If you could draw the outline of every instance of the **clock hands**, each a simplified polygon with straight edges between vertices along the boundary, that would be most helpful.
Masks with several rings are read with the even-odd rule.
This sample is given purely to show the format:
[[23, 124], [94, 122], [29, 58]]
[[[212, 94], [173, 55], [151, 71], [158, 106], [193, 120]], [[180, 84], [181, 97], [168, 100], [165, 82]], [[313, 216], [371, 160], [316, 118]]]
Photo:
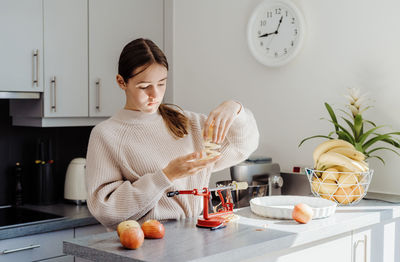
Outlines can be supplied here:
[[259, 36], [259, 38], [266, 37], [270, 35], [272, 35], [276, 34], [276, 31], [271, 33], [266, 33], [262, 35]]
[[276, 30], [275, 31], [270, 33], [266, 33], [257, 37], [261, 38], [264, 37], [268, 37], [270, 35], [275, 35], [279, 33], [279, 28], [282, 22], [283, 18], [283, 16], [281, 16], [279, 23]]
[[277, 35], [278, 33], [278, 31], [280, 26], [283, 19], [283, 16], [281, 16], [278, 26], [275, 32]]

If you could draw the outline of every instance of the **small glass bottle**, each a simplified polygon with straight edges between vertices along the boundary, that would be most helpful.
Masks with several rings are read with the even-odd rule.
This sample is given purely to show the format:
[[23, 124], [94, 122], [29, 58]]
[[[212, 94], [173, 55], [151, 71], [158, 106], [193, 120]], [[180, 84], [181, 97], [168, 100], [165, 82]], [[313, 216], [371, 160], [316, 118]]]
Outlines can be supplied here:
[[22, 178], [22, 167], [19, 162], [17, 162], [15, 168], [15, 200], [14, 202], [16, 206], [19, 206], [23, 204], [23, 197]]

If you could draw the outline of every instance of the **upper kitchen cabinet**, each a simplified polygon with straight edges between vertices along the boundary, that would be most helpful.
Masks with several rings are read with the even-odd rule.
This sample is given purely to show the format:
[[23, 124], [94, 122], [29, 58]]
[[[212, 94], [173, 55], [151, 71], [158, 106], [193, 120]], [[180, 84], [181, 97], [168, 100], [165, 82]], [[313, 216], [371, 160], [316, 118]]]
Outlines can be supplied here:
[[124, 46], [131, 41], [140, 37], [152, 39], [162, 50], [164, 45], [163, 41], [164, 19], [163, 0], [120, 0], [116, 1], [102, 0], [89, 0], [89, 112], [90, 116], [110, 116], [125, 105], [125, 98], [124, 91], [120, 89], [116, 82], [116, 75], [118, 71], [118, 64], [119, 56]]
[[43, 108], [45, 117], [88, 117], [88, 39], [87, 16], [87, 2], [82, 0], [44, 0], [44, 41], [45, 45], [44, 52], [44, 103]]
[[39, 92], [43, 91], [43, 81], [42, 76], [43, 72], [42, 68], [43, 64], [43, 49], [42, 0], [0, 0], [0, 35], [1, 39], [0, 44], [1, 55], [0, 62], [0, 91], [27, 92]]
[[125, 98], [124, 91], [119, 88], [116, 82], [119, 55], [125, 45], [129, 42], [139, 37], [150, 38], [163, 49], [164, 45], [164, 0], [117, 0], [113, 1], [105, 0], [43, 0], [44, 78], [44, 91], [40, 100], [10, 100], [10, 113], [12, 117], [13, 125], [34, 126], [88, 126], [96, 124], [111, 116], [125, 105]]

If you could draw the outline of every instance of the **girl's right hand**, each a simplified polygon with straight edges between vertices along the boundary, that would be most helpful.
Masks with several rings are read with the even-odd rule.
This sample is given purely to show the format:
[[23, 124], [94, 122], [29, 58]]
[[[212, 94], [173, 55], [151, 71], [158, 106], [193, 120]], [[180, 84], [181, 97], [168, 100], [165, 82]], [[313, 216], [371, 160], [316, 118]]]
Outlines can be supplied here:
[[201, 160], [204, 153], [200, 152], [195, 152], [190, 154], [177, 158], [169, 162], [169, 163], [163, 170], [164, 173], [168, 178], [171, 181], [191, 175], [193, 175], [197, 173], [203, 169], [208, 167], [220, 158], [220, 156], [217, 156], [210, 159], [205, 160]]

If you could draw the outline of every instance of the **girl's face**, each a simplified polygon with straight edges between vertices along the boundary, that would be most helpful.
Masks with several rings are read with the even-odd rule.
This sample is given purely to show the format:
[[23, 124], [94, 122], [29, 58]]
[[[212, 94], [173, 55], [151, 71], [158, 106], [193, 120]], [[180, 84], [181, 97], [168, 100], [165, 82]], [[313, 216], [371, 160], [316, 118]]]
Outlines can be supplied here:
[[[121, 75], [117, 75], [117, 82], [121, 89], [125, 90], [126, 96], [126, 102], [125, 109], [133, 110], [148, 113], [153, 113], [157, 111], [159, 106], [163, 99], [166, 90], [167, 70], [164, 66], [154, 63], [149, 66], [145, 65], [136, 69], [132, 74], [138, 74], [129, 79], [126, 84]], [[146, 69], [142, 71], [145, 67]]]

